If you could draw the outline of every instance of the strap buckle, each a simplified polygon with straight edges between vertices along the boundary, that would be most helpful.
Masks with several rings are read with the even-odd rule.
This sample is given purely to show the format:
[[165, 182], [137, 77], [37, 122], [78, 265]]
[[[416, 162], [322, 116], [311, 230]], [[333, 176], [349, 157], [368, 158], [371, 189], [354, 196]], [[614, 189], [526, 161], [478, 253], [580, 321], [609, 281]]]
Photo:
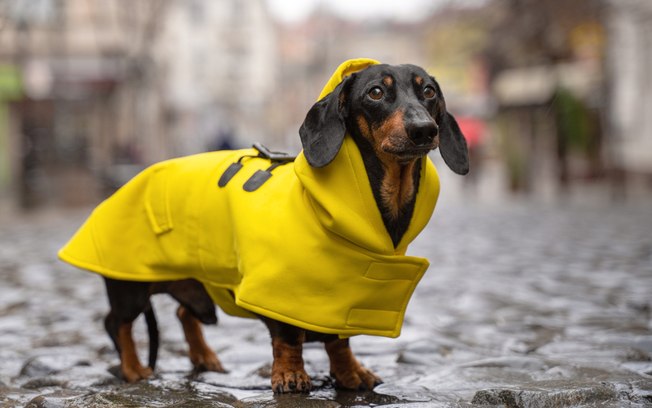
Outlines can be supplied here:
[[271, 161], [271, 165], [266, 170], [258, 170], [244, 183], [243, 188], [246, 192], [251, 192], [255, 191], [263, 185], [268, 179], [272, 177], [272, 171], [277, 167], [294, 161], [296, 157], [284, 152], [275, 152], [270, 150], [260, 143], [255, 143], [252, 147], [258, 151], [257, 156], [249, 155], [241, 156], [237, 161], [228, 166], [218, 181], [218, 186], [221, 188], [225, 187], [228, 183], [245, 165], [241, 162], [246, 158], [263, 158]]

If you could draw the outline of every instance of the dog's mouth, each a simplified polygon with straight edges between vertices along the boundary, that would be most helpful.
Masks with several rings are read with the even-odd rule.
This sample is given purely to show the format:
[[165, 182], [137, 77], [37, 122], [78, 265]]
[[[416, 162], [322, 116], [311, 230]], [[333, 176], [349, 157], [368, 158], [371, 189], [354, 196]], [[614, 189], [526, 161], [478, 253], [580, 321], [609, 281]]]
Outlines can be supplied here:
[[420, 158], [427, 155], [431, 151], [438, 148], [438, 138], [435, 138], [432, 143], [425, 145], [415, 145], [412, 141], [408, 140], [402, 143], [384, 143], [381, 145], [382, 151], [397, 157], [401, 161], [407, 161]]

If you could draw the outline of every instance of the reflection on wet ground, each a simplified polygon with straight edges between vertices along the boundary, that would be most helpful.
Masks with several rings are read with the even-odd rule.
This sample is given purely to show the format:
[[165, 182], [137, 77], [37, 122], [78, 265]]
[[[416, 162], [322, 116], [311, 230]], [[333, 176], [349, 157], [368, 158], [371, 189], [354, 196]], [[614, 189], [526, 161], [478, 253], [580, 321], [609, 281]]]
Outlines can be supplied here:
[[[273, 396], [269, 384], [271, 350], [267, 332], [259, 322], [221, 316], [220, 326], [205, 328], [209, 342], [230, 372], [191, 375], [181, 328], [174, 317], [175, 303], [164, 297], [155, 298], [162, 342], [156, 378], [136, 384], [125, 384], [115, 377], [118, 359], [101, 324], [107, 309], [101, 279], [55, 261], [56, 250], [85, 218], [81, 211], [3, 221], [0, 249], [0, 405], [41, 407], [142, 406], [173, 407], [324, 407], [381, 406], [404, 407], [476, 407], [480, 406], [537, 407], [583, 406], [618, 407], [652, 406], [652, 208], [649, 204], [537, 205], [531, 203], [481, 204], [456, 200], [440, 204], [431, 223], [410, 250], [412, 254], [428, 257], [432, 264], [410, 303], [402, 336], [397, 339], [357, 337], [351, 341], [359, 358], [386, 381], [372, 393], [336, 392], [329, 377], [327, 356], [318, 344], [307, 345], [304, 357], [316, 389], [310, 396], [296, 395]], [[135, 330], [142, 352], [146, 353], [146, 331], [140, 319]]]

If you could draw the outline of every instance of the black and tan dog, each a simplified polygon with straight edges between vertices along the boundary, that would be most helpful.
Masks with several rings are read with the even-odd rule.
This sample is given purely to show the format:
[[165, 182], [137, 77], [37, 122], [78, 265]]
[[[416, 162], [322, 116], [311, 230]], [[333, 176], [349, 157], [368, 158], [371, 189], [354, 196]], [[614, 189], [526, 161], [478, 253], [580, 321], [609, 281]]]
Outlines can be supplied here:
[[[359, 334], [398, 335], [408, 299], [428, 264], [424, 259], [404, 256], [406, 247], [430, 218], [438, 192], [438, 177], [426, 154], [438, 147], [446, 164], [459, 175], [468, 173], [467, 145], [453, 116], [448, 111], [439, 84], [421, 68], [411, 65], [389, 66], [363, 60], [355, 60], [341, 66], [328, 94], [310, 109], [300, 130], [303, 151], [294, 164], [282, 157], [273, 161], [252, 150], [227, 153], [206, 153], [201, 161], [227, 163], [209, 165], [207, 180], [212, 184], [211, 191], [196, 197], [190, 190], [172, 191], [178, 173], [190, 174], [193, 181], [204, 176], [192, 172], [205, 165], [191, 164], [192, 170], [169, 170], [180, 166], [175, 160], [148, 173], [146, 182], [133, 181], [102, 205], [59, 255], [63, 260], [104, 275], [111, 309], [104, 324], [120, 355], [122, 376], [129, 382], [150, 377], [155, 364], [158, 345], [156, 322], [149, 299], [152, 294], [169, 293], [180, 303], [178, 313], [190, 350], [190, 359], [197, 370], [224, 371], [218, 357], [205, 343], [199, 323], [216, 324], [215, 302], [230, 314], [249, 313], [260, 318], [271, 332], [273, 352], [272, 385], [274, 392], [309, 392], [312, 383], [303, 366], [302, 349], [303, 342], [323, 341], [330, 360], [330, 371], [339, 387], [350, 389], [372, 389], [381, 380], [357, 361], [349, 346], [348, 336]], [[256, 204], [230, 203], [228, 211], [195, 202], [208, 201], [207, 195], [230, 189], [243, 194], [295, 194], [298, 199], [274, 198], [277, 210], [270, 210], [262, 198], [255, 198]], [[132, 322], [144, 312], [150, 333], [149, 367], [143, 367], [138, 359], [131, 331]], [[264, 215], [266, 228], [250, 227], [250, 217], [229, 213], [249, 204]], [[282, 263], [276, 275], [270, 258], [286, 256], [299, 259], [294, 263]], [[237, 248], [222, 252], [223, 241], [209, 241], [221, 233]], [[130, 261], [144, 274], [131, 278], [122, 269]], [[178, 207], [188, 213], [176, 218], [170, 195], [180, 196]], [[175, 233], [192, 227], [192, 238], [171, 241]], [[199, 226], [213, 223], [217, 229], [195, 239]], [[282, 178], [291, 178], [291, 184], [281, 193], [272, 193]], [[199, 273], [187, 273], [188, 257], [196, 257]], [[279, 229], [270, 220], [285, 210], [292, 213], [278, 222], [285, 226]], [[326, 241], [342, 242], [346, 249], [339, 255]], [[235, 276], [215, 283], [211, 278], [231, 270]], [[308, 227], [310, 217], [316, 218], [314, 233], [295, 232]], [[361, 164], [341, 170], [337, 167], [361, 157]], [[184, 260], [173, 264], [167, 253], [177, 251]], [[142, 229], [136, 218], [126, 211], [145, 214]], [[158, 241], [156, 251], [141, 242], [149, 239]], [[262, 284], [252, 277], [256, 268], [262, 269]], [[299, 216], [304, 220], [296, 226], [283, 224]], [[144, 257], [142, 261], [122, 260], [127, 252], [130, 257]], [[124, 253], [103, 250], [109, 246], [124, 249]], [[240, 223], [247, 232], [245, 238], [239, 238]], [[381, 227], [365, 227], [367, 218]], [[262, 242], [276, 247], [265, 252]], [[258, 166], [247, 174], [247, 163]], [[350, 217], [355, 227], [343, 225]], [[286, 306], [296, 298], [297, 305]], [[270, 239], [258, 237], [270, 233]]]

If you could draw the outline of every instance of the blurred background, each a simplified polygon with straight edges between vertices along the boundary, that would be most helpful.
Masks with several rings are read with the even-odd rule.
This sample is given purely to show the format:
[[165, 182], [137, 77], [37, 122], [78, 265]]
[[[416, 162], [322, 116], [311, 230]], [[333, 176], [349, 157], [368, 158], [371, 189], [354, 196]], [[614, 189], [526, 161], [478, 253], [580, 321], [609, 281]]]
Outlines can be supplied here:
[[[277, 406], [269, 390], [269, 338], [258, 322], [220, 316], [222, 328], [204, 327], [211, 347], [218, 351], [230, 374], [207, 373], [191, 379], [184, 338], [173, 317], [176, 304], [169, 297], [154, 298], [163, 338], [156, 379], [126, 386], [113, 376], [118, 358], [102, 326], [107, 307], [100, 278], [57, 262], [55, 254], [87, 216], [89, 209], [150, 163], [172, 157], [217, 149], [248, 147], [257, 140], [274, 149], [299, 152], [299, 126], [334, 69], [347, 58], [367, 57], [394, 64], [411, 63], [423, 66], [437, 78], [470, 146], [471, 174], [460, 178], [447, 169], [436, 150], [431, 156], [440, 169], [442, 191], [436, 215], [410, 249], [411, 254], [428, 257], [433, 265], [411, 299], [401, 338], [394, 340], [362, 336], [352, 340], [364, 362], [387, 381], [376, 393], [344, 394], [328, 386], [328, 359], [319, 347], [306, 348], [308, 370], [319, 390], [292, 406], [337, 406], [472, 406], [502, 402], [501, 406], [560, 406], [649, 407], [652, 397], [652, 74], [652, 0], [0, 0], [0, 406], [167, 406]], [[144, 353], [146, 331], [141, 318], [135, 334]]]
[[652, 185], [652, 7], [649, 0], [414, 0], [392, 1], [190, 0], [0, 0], [0, 210], [89, 205], [96, 203], [148, 164], [171, 157], [224, 148], [246, 147], [258, 140], [275, 149], [299, 151], [298, 127], [331, 72], [346, 58], [369, 57], [389, 63], [413, 63], [427, 68], [441, 83], [450, 110], [461, 124], [471, 149], [472, 172], [461, 189], [553, 199], [590, 186], [607, 199], [650, 193]]

